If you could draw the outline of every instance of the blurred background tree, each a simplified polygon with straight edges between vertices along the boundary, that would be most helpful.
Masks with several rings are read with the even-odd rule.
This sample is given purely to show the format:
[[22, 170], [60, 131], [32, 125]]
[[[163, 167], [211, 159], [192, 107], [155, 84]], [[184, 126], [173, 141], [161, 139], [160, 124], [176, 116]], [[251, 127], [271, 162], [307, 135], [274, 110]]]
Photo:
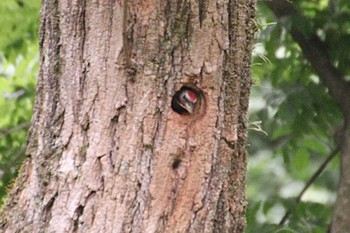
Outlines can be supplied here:
[[19, 166], [25, 157], [24, 153], [25, 147], [26, 134], [29, 127], [31, 118], [35, 91], [35, 86], [38, 70], [38, 36], [39, 14], [41, 2], [38, 0], [2, 0], [0, 3], [0, 203], [2, 204], [7, 191], [7, 187], [17, 172]]
[[[248, 191], [249, 198], [248, 219], [248, 232], [327, 232], [331, 224], [339, 177], [339, 158], [334, 156], [339, 151], [333, 137], [346, 119], [342, 115], [339, 106], [345, 104], [350, 94], [347, 83], [349, 79], [350, 29], [350, 2], [345, 0], [297, 0], [293, 1], [279, 0], [259, 1], [259, 12], [256, 20], [259, 27], [254, 54], [253, 76], [255, 85], [252, 89], [250, 119], [251, 127], [256, 129], [250, 131], [250, 153]], [[295, 200], [309, 180], [326, 159], [331, 162], [317, 179], [313, 179], [311, 185], [299, 200]], [[335, 74], [330, 80], [320, 74], [320, 70], [329, 65]], [[332, 91], [324, 85], [328, 81], [334, 84], [339, 80], [346, 85]], [[334, 98], [334, 93], [339, 94], [343, 89], [346, 94], [344, 100]], [[310, 56], [314, 52], [325, 55], [327, 62], [323, 62], [321, 56]], [[283, 217], [289, 212], [288, 218]]]
[[[288, 232], [326, 232], [331, 221], [339, 176], [339, 160], [336, 156], [317, 180], [315, 180], [302, 197], [300, 203], [296, 204], [296, 198], [311, 177], [336, 147], [333, 139], [333, 135], [342, 122], [342, 116], [335, 102], [330, 96], [328, 91], [303, 55], [300, 47], [289, 33], [293, 22], [288, 18], [278, 21], [263, 1], [258, 1], [259, 5], [257, 19], [259, 29], [255, 46], [253, 72], [254, 86], [252, 90], [250, 106], [249, 159], [248, 190], [249, 206], [247, 215], [248, 225], [247, 232], [255, 233]], [[0, 5], [0, 155], [0, 201], [3, 202], [8, 185], [25, 157], [25, 140], [31, 117], [38, 69], [38, 33], [40, 0], [1, 0]], [[350, 62], [350, 2], [346, 0], [300, 0], [289, 2], [304, 15], [309, 23], [304, 23], [300, 19], [299, 29], [305, 32], [316, 32], [318, 36], [327, 46], [327, 51], [336, 67], [349, 76]], [[287, 211], [291, 211], [286, 225], [278, 225]]]

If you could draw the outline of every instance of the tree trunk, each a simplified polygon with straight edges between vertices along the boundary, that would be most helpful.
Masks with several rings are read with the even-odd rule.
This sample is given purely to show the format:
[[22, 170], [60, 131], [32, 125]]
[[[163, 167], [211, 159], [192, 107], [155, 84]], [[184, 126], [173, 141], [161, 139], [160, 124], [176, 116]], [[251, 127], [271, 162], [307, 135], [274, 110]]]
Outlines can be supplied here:
[[339, 233], [348, 232], [350, 228], [350, 210], [349, 206], [350, 198], [350, 168], [349, 170], [350, 162], [350, 125], [349, 112], [345, 118], [345, 123], [343, 128], [339, 129], [335, 136], [338, 146], [340, 149], [340, 181], [338, 186], [337, 195], [337, 199], [335, 205], [334, 213], [330, 230], [331, 233]]
[[[4, 232], [212, 232], [244, 232], [246, 200], [245, 194], [246, 158], [245, 152], [246, 136], [246, 117], [250, 84], [250, 59], [254, 27], [255, 1], [224, 0], [215, 2], [206, 0], [150, 1], [123, 1], [45, 0], [42, 7], [40, 40], [41, 50], [41, 63], [33, 121], [29, 134], [27, 150], [28, 157], [10, 194], [2, 214], [1, 227]], [[193, 87], [201, 94], [194, 114], [181, 115], [173, 111], [170, 104], [173, 94], [183, 86]]]

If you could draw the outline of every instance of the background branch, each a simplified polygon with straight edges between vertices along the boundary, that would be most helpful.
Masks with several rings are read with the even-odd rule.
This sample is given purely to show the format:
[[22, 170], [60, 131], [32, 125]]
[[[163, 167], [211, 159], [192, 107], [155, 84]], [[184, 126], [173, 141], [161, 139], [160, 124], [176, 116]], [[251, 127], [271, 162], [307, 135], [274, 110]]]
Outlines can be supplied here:
[[[302, 190], [299, 194], [296, 199], [296, 204], [300, 203], [301, 199], [304, 194], [308, 189], [315, 181], [321, 174], [325, 169], [330, 162], [335, 156], [339, 151], [339, 149], [337, 148], [330, 153], [326, 159], [321, 165], [318, 169], [313, 175], [307, 182]], [[286, 221], [290, 215], [292, 211], [290, 210], [288, 210], [285, 214], [281, 220], [279, 224], [280, 226], [284, 225]]]
[[[350, 83], [344, 79], [344, 77], [340, 70], [333, 65], [328, 55], [325, 43], [320, 40], [315, 31], [307, 33], [299, 29], [298, 25], [304, 26], [309, 24], [308, 20], [303, 17], [293, 6], [291, 2], [280, 0], [266, 0], [265, 3], [279, 19], [290, 18], [291, 25], [290, 32], [294, 40], [298, 43], [302, 50], [304, 56], [310, 63], [312, 67], [318, 75], [323, 83], [329, 90], [331, 95], [347, 119], [350, 119], [350, 95], [348, 95], [350, 88]], [[294, 23], [298, 21], [298, 24]]]

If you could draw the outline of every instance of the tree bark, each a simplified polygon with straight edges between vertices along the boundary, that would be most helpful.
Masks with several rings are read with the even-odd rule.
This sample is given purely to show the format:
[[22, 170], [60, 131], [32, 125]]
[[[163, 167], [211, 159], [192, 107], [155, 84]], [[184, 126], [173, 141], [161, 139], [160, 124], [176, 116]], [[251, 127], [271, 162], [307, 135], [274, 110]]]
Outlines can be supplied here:
[[[245, 152], [246, 136], [246, 116], [250, 86], [250, 58], [254, 29], [255, 1], [226, 0], [217, 2], [204, 0], [154, 1], [125, 1], [45, 0], [42, 7], [40, 40], [41, 52], [41, 61], [34, 115], [28, 139], [27, 153], [28, 157], [8, 198], [1, 217], [1, 228], [3, 232], [201, 232], [244, 232], [246, 200], [245, 194], [246, 158]], [[193, 86], [203, 93], [199, 111], [192, 115], [178, 115], [170, 106], [172, 95], [184, 85]]]

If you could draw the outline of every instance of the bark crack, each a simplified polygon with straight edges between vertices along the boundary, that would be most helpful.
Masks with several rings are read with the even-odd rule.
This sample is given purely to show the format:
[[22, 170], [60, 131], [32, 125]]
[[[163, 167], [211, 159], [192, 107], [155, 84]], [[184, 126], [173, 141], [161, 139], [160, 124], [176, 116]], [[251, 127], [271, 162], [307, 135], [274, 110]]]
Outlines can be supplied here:
[[205, 20], [207, 11], [208, 4], [208, 0], [198, 0], [199, 16], [200, 28], [202, 28], [204, 20]]
[[228, 139], [222, 136], [221, 139], [225, 141], [224, 142], [228, 145], [227, 146], [233, 150], [236, 150], [236, 145], [235, 141], [228, 140]]
[[73, 221], [74, 219], [73, 228], [73, 232], [77, 232], [80, 224], [81, 222], [80, 223], [80, 218], [83, 214], [84, 210], [84, 206], [80, 205], [79, 205], [74, 212]]
[[51, 210], [58, 195], [58, 194], [57, 190], [54, 195], [50, 198], [46, 204], [44, 205], [43, 210], [45, 222], [49, 222], [49, 221], [51, 218]]

